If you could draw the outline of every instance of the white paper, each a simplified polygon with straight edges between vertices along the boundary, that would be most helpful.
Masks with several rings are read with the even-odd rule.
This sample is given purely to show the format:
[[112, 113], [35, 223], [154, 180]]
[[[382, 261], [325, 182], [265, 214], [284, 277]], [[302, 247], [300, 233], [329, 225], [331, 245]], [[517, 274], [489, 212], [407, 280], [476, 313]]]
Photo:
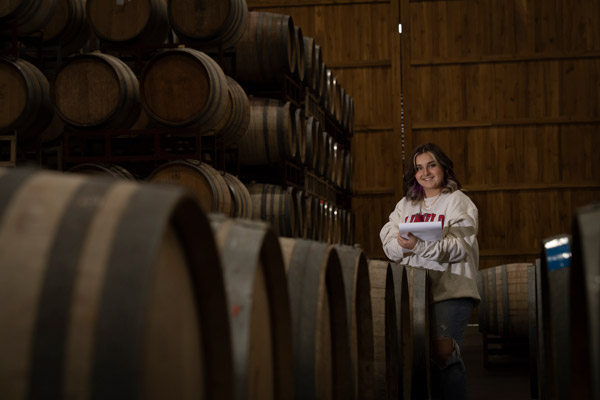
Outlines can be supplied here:
[[442, 224], [441, 220], [436, 222], [426, 222], [406, 223], [402, 223], [398, 224], [399, 231], [404, 238], [408, 239], [407, 233], [411, 233], [418, 238], [424, 241], [438, 241], [443, 238], [442, 231]]

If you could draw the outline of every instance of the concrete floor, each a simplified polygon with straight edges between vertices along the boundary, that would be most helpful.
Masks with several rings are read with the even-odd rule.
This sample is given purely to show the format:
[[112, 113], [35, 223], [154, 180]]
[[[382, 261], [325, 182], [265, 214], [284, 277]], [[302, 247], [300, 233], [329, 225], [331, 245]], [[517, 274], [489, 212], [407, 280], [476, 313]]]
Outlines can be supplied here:
[[467, 329], [463, 340], [462, 353], [467, 372], [468, 400], [531, 400], [530, 390], [529, 355], [526, 348], [521, 351], [503, 355], [490, 355], [488, 359], [488, 368], [483, 368], [483, 351], [482, 338], [477, 325], [469, 325]]

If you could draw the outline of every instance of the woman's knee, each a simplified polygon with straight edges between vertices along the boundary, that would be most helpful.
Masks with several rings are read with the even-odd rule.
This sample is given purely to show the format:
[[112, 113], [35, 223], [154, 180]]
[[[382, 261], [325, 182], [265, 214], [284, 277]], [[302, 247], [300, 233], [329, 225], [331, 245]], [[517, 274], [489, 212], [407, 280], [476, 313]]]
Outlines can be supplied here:
[[449, 362], [452, 357], [455, 356], [455, 350], [458, 351], [456, 342], [452, 338], [446, 337], [441, 337], [437, 338], [432, 338], [432, 355], [433, 360], [437, 363], [440, 368], [445, 368]]

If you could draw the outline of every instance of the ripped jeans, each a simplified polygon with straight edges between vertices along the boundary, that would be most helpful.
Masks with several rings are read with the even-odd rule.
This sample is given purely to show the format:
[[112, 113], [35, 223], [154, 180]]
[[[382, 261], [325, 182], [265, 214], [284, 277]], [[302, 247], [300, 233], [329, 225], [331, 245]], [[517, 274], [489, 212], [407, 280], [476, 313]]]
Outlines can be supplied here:
[[[466, 369], [460, 353], [460, 348], [466, 327], [469, 321], [474, 305], [473, 298], [458, 298], [430, 304], [430, 331], [432, 343], [431, 379], [431, 394], [433, 400], [466, 400]], [[434, 342], [438, 338], [453, 338], [451, 356], [445, 361], [445, 365], [434, 358]]]

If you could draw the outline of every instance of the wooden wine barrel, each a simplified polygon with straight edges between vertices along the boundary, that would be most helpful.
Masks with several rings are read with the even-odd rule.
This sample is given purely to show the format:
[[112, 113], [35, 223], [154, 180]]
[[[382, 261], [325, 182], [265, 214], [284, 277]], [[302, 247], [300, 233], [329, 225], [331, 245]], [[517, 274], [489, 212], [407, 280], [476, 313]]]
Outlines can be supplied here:
[[23, 40], [35, 46], [39, 45], [40, 33], [43, 46], [59, 46], [61, 55], [64, 56], [76, 52], [84, 46], [91, 37], [89, 24], [86, 15], [86, 0], [56, 0], [56, 6], [47, 24], [42, 27], [39, 32], [32, 33], [31, 37]]
[[48, 80], [38, 68], [23, 59], [13, 59], [0, 57], [0, 86], [3, 92], [0, 98], [0, 133], [16, 130], [20, 137], [27, 139], [37, 137], [51, 122], [54, 114], [50, 96], [50, 86]]
[[185, 48], [178, 48], [164, 51], [152, 58], [145, 66], [140, 81], [140, 87], [142, 102], [146, 111], [151, 118], [167, 126], [176, 127], [194, 126], [205, 132], [214, 131], [225, 116], [229, 99], [230, 86], [222, 69], [214, 60], [204, 53], [197, 50]]
[[162, 44], [166, 41], [170, 28], [168, 19], [167, 0], [87, 0], [86, 6], [87, 16], [90, 26], [96, 37], [103, 41], [119, 45], [142, 44], [149, 46]]
[[137, 121], [141, 111], [138, 80], [134, 73], [126, 64], [116, 57], [98, 52], [74, 55], [61, 64], [57, 69], [51, 88], [52, 99], [59, 117], [68, 125], [78, 128], [118, 128], [127, 129]]
[[338, 399], [343, 400], [355, 398], [346, 309], [346, 300], [343, 275], [339, 258], [336, 250], [325, 243], [301, 239], [279, 238], [286, 267], [292, 319], [293, 339], [295, 399]]
[[122, 179], [126, 180], [135, 181], [135, 177], [127, 170], [119, 165], [106, 163], [82, 163], [74, 166], [69, 169], [68, 172], [85, 174], [92, 175], [99, 175]]
[[296, 59], [296, 63], [294, 76], [299, 83], [304, 83], [306, 74], [305, 67], [305, 59], [306, 57], [305, 52], [303, 35], [302, 30], [299, 26], [294, 26], [294, 43]]
[[222, 175], [229, 189], [232, 201], [230, 217], [250, 219], [252, 218], [252, 199], [246, 187], [238, 178], [231, 174], [224, 171]]
[[563, 234], [550, 237], [543, 240], [541, 273], [543, 314], [543, 333], [544, 357], [543, 362], [545, 369], [545, 393], [548, 399], [558, 398], [563, 399], [569, 398], [571, 389], [570, 369], [571, 361], [571, 331], [570, 326], [572, 319], [577, 317], [570, 314], [571, 300], [570, 285], [573, 241], [570, 235]]
[[49, 22], [56, 7], [56, 0], [13, 0], [7, 1], [5, 0], [0, 8], [0, 37], [11, 37], [12, 33], [11, 26], [17, 26], [17, 35], [20, 37], [25, 37], [43, 28]]
[[317, 98], [321, 107], [325, 107], [327, 94], [328, 68], [326, 63], [324, 61], [320, 64], [319, 79], [319, 85], [317, 89]]
[[374, 399], [373, 383], [374, 375], [373, 318], [370, 292], [371, 288], [368, 261], [364, 252], [358, 247], [342, 245], [335, 245], [334, 247], [338, 253], [342, 268], [346, 298], [347, 317], [349, 322], [349, 330], [351, 353], [354, 375], [355, 388], [358, 399]]
[[309, 217], [307, 213], [306, 200], [306, 193], [302, 190], [291, 187], [288, 187], [287, 191], [291, 192], [292, 197], [296, 204], [295, 207], [297, 211], [296, 216], [296, 232], [294, 236], [300, 238], [307, 238], [307, 221]]
[[246, 0], [222, 0], [218, 1], [210, 0], [168, 0], [168, 13], [170, 24], [180, 40], [195, 48], [206, 51], [210, 50], [229, 49], [239, 42], [246, 29], [248, 20], [248, 9]]
[[215, 129], [217, 134], [226, 146], [237, 144], [246, 133], [250, 122], [250, 102], [243, 88], [232, 78], [227, 76], [228, 95], [226, 111], [222, 120], [217, 125]]
[[318, 156], [316, 168], [316, 172], [322, 177], [326, 177], [329, 150], [328, 150], [330, 134], [324, 130], [320, 130], [319, 134], [317, 138], [317, 148], [321, 150], [318, 152]]
[[272, 84], [282, 82], [286, 74], [292, 76], [296, 69], [295, 36], [294, 24], [292, 17], [287, 15], [255, 11], [249, 11], [247, 27], [242, 37], [235, 47], [236, 53], [236, 69], [230, 73], [237, 81], [245, 83]]
[[333, 71], [329, 68], [325, 67], [325, 70], [323, 74], [322, 81], [322, 98], [321, 96], [322, 103], [321, 103], [327, 115], [331, 116], [333, 114], [332, 111], [333, 103], [332, 88], [335, 77]]
[[535, 369], [530, 370], [531, 383], [537, 382], [536, 387], [531, 390], [534, 395], [532, 398], [543, 399], [547, 399], [546, 384], [548, 377], [548, 373], [546, 364], [544, 331], [546, 331], [544, 324], [544, 306], [543, 301], [542, 272], [541, 274], [542, 263], [541, 258], [537, 258], [535, 266], [536, 306], [536, 322], [535, 343], [536, 341], [535, 352], [536, 364]]
[[334, 164], [334, 152], [336, 151], [335, 147], [337, 147], [334, 139], [332, 135], [327, 135], [326, 140], [325, 164], [324, 173], [325, 177], [329, 183], [333, 183], [336, 177], [335, 174], [336, 170]]
[[275, 185], [256, 183], [246, 185], [252, 199], [252, 205], [253, 209], [252, 213], [253, 219], [262, 220], [271, 224], [276, 234], [283, 237], [292, 237], [296, 236], [297, 228], [296, 224], [298, 211], [296, 208], [297, 204], [290, 191], [288, 191], [279, 186]]
[[527, 272], [530, 264], [508, 264], [479, 271], [482, 281], [482, 301], [478, 309], [480, 331], [508, 338], [527, 338], [529, 334], [528, 295], [528, 277]]
[[344, 174], [345, 178], [342, 187], [344, 190], [351, 191], [353, 190], [353, 168], [354, 166], [352, 152], [348, 151], [344, 157], [344, 169], [345, 173]]
[[292, 324], [290, 313], [290, 303], [285, 270], [278, 239], [266, 223], [255, 221], [228, 219], [221, 215], [212, 214], [210, 218], [220, 255], [228, 301], [234, 360], [236, 399], [292, 399], [294, 391], [293, 379]]
[[305, 164], [306, 160], [307, 147], [306, 140], [306, 118], [304, 112], [302, 108], [297, 108], [294, 112], [292, 127], [292, 129], [297, 140], [296, 143], [297, 150], [295, 160], [301, 165]]
[[329, 203], [323, 200], [319, 200], [319, 233], [316, 240], [321, 240], [325, 242], [330, 243], [330, 237], [329, 235], [331, 231], [331, 220], [329, 212]]
[[305, 165], [312, 170], [316, 170], [321, 153], [323, 151], [322, 146], [322, 142], [318, 140], [321, 134], [320, 129], [321, 129], [319, 121], [311, 115], [306, 118], [305, 131], [305, 140], [306, 146]]
[[[397, 336], [395, 340], [396, 344], [397, 356], [398, 363], [396, 363], [398, 384], [397, 384], [398, 396], [392, 398], [407, 399], [411, 399], [410, 395], [412, 376], [412, 338], [413, 332], [411, 316], [409, 285], [409, 275], [405, 266], [397, 263], [390, 263], [393, 278], [396, 330]], [[392, 369], [392, 377], [394, 377], [394, 372]], [[390, 386], [394, 387], [393, 382]]]
[[[536, 265], [530, 265], [528, 268], [528, 310], [529, 328], [528, 339], [529, 361], [530, 391], [530, 395], [532, 399], [538, 399], [538, 382], [539, 372], [537, 363], [538, 351], [538, 332], [539, 328], [538, 323], [538, 294], [537, 279], [539, 259], [536, 261]], [[481, 294], [481, 291], [478, 278], [478, 289]]]
[[332, 93], [331, 110], [331, 114], [336, 122], [339, 124], [341, 123], [341, 107], [342, 103], [341, 98], [342, 92], [342, 88], [340, 83], [336, 76], [333, 76], [332, 80], [331, 95]]
[[332, 222], [332, 226], [331, 243], [336, 244], [342, 244], [341, 237], [341, 231], [342, 227], [341, 220], [341, 209], [336, 205], [332, 203], [331, 208], [332, 217], [331, 218]]
[[316, 96], [319, 101], [322, 94], [322, 87], [323, 71], [325, 68], [321, 45], [315, 43], [315, 60], [314, 64], [316, 69], [313, 72], [312, 91]]
[[600, 309], [600, 251], [600, 203], [594, 203], [576, 210], [573, 223], [573, 265], [571, 271], [571, 324], [571, 364], [570, 368], [571, 386], [571, 398], [600, 398], [600, 384], [597, 378], [600, 374]]
[[240, 164], [246, 166], [271, 164], [287, 160], [294, 160], [297, 152], [297, 141], [294, 130], [292, 128], [294, 116], [290, 108], [290, 102], [274, 99], [252, 97], [250, 101], [251, 113], [250, 123], [247, 132], [238, 143], [238, 155]]
[[346, 133], [349, 129], [350, 125], [351, 111], [350, 106], [351, 108], [351, 97], [349, 93], [344, 90], [343, 97], [343, 106], [342, 123], [342, 127]]
[[408, 308], [408, 288], [406, 280], [406, 274], [402, 266], [397, 266], [395, 272], [392, 268], [392, 264], [386, 261], [369, 260], [369, 272], [373, 322], [374, 364], [374, 398], [379, 399], [399, 399], [403, 389], [402, 374], [404, 370], [403, 346], [402, 328], [408, 329], [410, 322], [410, 316]]
[[200, 161], [188, 159], [189, 160], [176, 160], [168, 162], [158, 167], [148, 176], [147, 180], [153, 182], [175, 184], [186, 188], [191, 191], [194, 196], [199, 202], [204, 212], [220, 212], [230, 216], [232, 204], [232, 200], [228, 186], [221, 173], [209, 165]]
[[319, 222], [319, 200], [315, 197], [311, 195], [307, 194], [305, 198], [306, 219], [305, 220], [306, 234], [306, 238], [312, 240], [316, 240], [318, 231], [320, 227]]
[[316, 50], [315, 47], [316, 43], [313, 37], [303, 36], [304, 56], [304, 83], [306, 87], [313, 91], [314, 91], [315, 87], [314, 82], [314, 74], [317, 69], [317, 59], [315, 54]]
[[342, 184], [345, 179], [344, 174], [345, 173], [344, 168], [344, 162], [345, 154], [349, 151], [340, 144], [338, 143], [334, 148], [333, 163], [335, 170], [335, 176], [334, 183], [337, 188], [342, 188]]
[[[411, 311], [411, 331], [410, 347], [406, 349], [405, 357], [409, 360], [405, 363], [405, 371], [403, 375], [403, 379], [405, 384], [404, 391], [404, 398], [409, 399], [429, 399], [431, 394], [430, 381], [430, 346], [429, 309], [429, 286], [427, 270], [405, 266], [407, 273], [409, 292], [409, 307]], [[406, 370], [406, 365], [410, 365], [410, 371]]]
[[0, 169], [0, 296], [3, 306], [0, 315], [0, 389], [3, 398], [62, 398], [233, 399], [234, 378], [226, 295], [216, 245], [207, 219], [194, 200], [177, 188], [45, 171]]

